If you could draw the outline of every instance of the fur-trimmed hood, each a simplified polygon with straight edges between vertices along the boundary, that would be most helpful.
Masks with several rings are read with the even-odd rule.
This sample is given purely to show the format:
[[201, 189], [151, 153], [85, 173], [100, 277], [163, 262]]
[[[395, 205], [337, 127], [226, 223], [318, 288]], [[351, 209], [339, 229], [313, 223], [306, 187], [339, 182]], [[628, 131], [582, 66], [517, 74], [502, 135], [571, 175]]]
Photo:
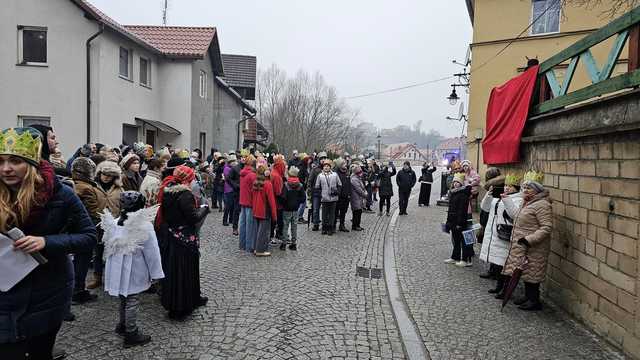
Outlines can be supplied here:
[[168, 186], [164, 188], [164, 192], [167, 193], [175, 194], [186, 191], [192, 191], [191, 186], [186, 185], [182, 184], [175, 184], [177, 185]]
[[119, 187], [123, 186], [122, 185], [122, 171], [119, 165], [112, 161], [106, 160], [108, 161], [104, 161], [97, 165], [96, 172], [96, 179], [99, 179], [99, 176], [102, 174], [114, 177], [114, 184]]

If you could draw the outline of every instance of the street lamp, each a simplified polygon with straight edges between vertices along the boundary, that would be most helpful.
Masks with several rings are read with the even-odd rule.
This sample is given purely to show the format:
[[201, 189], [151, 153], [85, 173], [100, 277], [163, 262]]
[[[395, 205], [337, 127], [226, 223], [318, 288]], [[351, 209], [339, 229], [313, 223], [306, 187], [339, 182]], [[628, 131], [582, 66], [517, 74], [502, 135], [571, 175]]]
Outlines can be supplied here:
[[450, 105], [455, 105], [459, 99], [458, 94], [457, 96], [456, 90], [454, 85], [452, 85], [453, 89], [452, 88], [452, 93], [447, 98], [449, 101]]
[[377, 159], [381, 160], [381, 136], [379, 131], [377, 137], [378, 152]]

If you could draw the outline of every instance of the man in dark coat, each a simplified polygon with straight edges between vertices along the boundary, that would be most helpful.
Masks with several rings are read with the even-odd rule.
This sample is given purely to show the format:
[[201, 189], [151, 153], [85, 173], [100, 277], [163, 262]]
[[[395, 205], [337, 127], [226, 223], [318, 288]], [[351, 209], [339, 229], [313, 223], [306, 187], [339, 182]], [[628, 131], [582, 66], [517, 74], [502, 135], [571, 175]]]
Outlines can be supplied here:
[[402, 170], [399, 171], [396, 176], [396, 182], [398, 186], [399, 196], [399, 215], [408, 215], [407, 212], [408, 201], [411, 193], [411, 190], [416, 183], [417, 180], [415, 172], [411, 169], [410, 162], [405, 160]]

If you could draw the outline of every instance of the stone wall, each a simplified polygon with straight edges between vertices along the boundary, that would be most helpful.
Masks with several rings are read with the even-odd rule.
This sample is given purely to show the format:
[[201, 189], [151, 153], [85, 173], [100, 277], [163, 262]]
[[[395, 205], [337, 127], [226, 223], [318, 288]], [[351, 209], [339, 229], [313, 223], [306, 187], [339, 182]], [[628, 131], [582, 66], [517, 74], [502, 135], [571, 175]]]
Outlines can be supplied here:
[[629, 355], [640, 360], [640, 311], [638, 275], [639, 260], [640, 186], [640, 107], [638, 103], [638, 92], [629, 94], [534, 119], [528, 121], [523, 140], [522, 153], [523, 162], [506, 171], [536, 169], [545, 172], [544, 185], [548, 188], [553, 201], [554, 223], [547, 276], [544, 286], [546, 297], [551, 299]]

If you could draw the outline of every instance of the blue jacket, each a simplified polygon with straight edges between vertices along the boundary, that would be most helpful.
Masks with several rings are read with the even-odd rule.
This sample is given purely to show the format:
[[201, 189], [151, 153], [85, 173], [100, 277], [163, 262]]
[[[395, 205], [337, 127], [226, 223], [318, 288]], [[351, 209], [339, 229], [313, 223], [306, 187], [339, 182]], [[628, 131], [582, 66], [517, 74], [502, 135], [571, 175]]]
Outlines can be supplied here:
[[26, 235], [43, 236], [46, 241], [45, 249], [40, 252], [48, 259], [48, 263], [38, 267], [8, 292], [0, 292], [0, 344], [21, 341], [56, 330], [61, 326], [64, 314], [70, 303], [73, 283], [73, 269], [69, 254], [91, 251], [96, 242], [96, 230], [87, 212], [79, 199], [71, 188], [61, 184], [56, 178], [53, 195], [46, 205], [37, 223], [30, 227], [21, 229]]

